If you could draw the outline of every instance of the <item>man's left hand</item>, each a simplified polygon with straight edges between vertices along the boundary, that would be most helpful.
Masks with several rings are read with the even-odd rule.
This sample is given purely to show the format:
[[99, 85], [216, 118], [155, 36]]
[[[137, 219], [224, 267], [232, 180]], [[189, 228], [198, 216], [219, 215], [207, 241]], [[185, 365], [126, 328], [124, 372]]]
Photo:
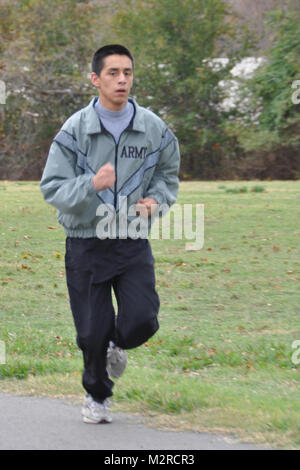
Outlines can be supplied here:
[[158, 204], [158, 203], [155, 199], [151, 198], [142, 198], [144, 199], [139, 199], [137, 203], [136, 208], [137, 213], [143, 217], [148, 217], [157, 210]]

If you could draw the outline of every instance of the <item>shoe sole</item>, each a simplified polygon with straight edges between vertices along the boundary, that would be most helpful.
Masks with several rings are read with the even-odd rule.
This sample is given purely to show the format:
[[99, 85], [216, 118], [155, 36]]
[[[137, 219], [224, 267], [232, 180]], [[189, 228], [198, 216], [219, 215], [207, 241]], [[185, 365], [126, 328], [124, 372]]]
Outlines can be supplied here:
[[112, 418], [110, 417], [104, 418], [106, 417], [104, 417], [99, 420], [95, 420], [86, 416], [85, 417], [85, 412], [84, 407], [81, 412], [83, 419], [84, 422], [90, 424], [107, 424], [112, 422]]
[[93, 420], [89, 418], [85, 417], [83, 417], [83, 421], [88, 424], [108, 424], [112, 422], [112, 419], [107, 418], [103, 418], [100, 420]]

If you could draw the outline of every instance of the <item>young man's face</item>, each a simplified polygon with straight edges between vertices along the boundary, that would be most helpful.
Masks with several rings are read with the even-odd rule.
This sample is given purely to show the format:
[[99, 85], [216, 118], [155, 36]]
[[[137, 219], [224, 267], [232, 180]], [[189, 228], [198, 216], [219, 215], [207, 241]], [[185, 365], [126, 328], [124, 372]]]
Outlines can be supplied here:
[[117, 111], [121, 109], [126, 105], [133, 82], [133, 67], [131, 59], [125, 55], [120, 55], [115, 54], [107, 56], [104, 60], [104, 65], [99, 76], [94, 73], [91, 74], [92, 83], [99, 89], [101, 105], [110, 110]]

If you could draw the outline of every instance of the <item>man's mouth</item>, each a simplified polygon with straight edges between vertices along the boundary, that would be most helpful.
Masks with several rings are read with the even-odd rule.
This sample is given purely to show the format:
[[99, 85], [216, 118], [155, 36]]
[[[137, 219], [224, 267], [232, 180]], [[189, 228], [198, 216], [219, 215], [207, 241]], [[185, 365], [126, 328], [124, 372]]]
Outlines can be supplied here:
[[124, 89], [120, 89], [116, 90], [116, 93], [121, 94], [125, 94], [126, 92], [126, 90]]

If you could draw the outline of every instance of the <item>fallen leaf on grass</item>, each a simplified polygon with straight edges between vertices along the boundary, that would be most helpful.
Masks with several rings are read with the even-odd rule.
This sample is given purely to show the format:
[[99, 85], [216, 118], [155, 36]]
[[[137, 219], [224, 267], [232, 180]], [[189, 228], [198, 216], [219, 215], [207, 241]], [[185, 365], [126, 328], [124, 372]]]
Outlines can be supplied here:
[[215, 348], [208, 348], [207, 352], [209, 357], [213, 356], [217, 354], [217, 352]]
[[158, 344], [162, 344], [163, 342], [163, 340], [160, 340], [156, 341], [152, 341], [144, 343], [144, 346], [147, 347], [152, 346]]
[[231, 271], [231, 269], [229, 268], [225, 268], [225, 269], [221, 271], [225, 273], [230, 273]]
[[246, 365], [246, 368], [249, 370], [254, 370], [254, 362], [252, 361], [248, 361]]
[[237, 329], [236, 327], [237, 331], [241, 332], [245, 332], [246, 330], [242, 325], [238, 325]]
[[57, 227], [53, 226], [48, 226], [48, 229], [57, 229]]

